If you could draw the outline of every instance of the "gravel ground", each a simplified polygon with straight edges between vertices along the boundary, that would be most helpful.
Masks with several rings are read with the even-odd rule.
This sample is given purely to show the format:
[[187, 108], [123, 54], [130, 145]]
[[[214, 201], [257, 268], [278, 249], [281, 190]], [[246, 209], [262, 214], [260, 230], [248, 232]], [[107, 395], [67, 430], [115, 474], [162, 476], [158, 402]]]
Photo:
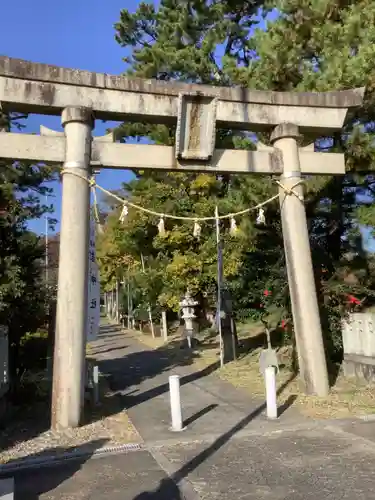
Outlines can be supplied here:
[[[129, 420], [125, 412], [115, 415], [106, 417], [100, 420], [76, 429], [65, 431], [57, 432], [50, 430], [46, 431], [35, 437], [25, 440], [22, 439], [22, 429], [18, 436], [18, 440], [13, 440], [13, 444], [9, 447], [0, 452], [0, 463], [4, 464], [11, 461], [27, 457], [41, 457], [50, 455], [53, 456], [64, 452], [76, 450], [82, 448], [86, 448], [94, 450], [104, 447], [139, 442], [140, 439]], [[15, 436], [7, 430], [6, 435], [2, 436], [1, 442], [4, 438], [13, 439]]]
[[6, 463], [27, 457], [43, 457], [48, 455], [52, 456], [82, 448], [94, 451], [102, 447], [141, 442], [141, 438], [132, 424], [126, 412], [121, 409], [118, 398], [109, 393], [102, 400], [102, 404], [93, 411], [86, 413], [86, 424], [76, 429], [71, 429], [58, 432], [49, 429], [49, 409], [47, 403], [41, 403], [30, 410], [17, 415], [13, 418], [13, 422], [9, 424], [2, 430], [0, 440], [0, 464]]
[[[99, 376], [100, 405], [93, 408], [88, 404], [85, 409], [84, 424], [79, 428], [57, 432], [50, 430], [49, 418], [50, 409], [47, 401], [36, 403], [29, 407], [18, 408], [12, 417], [0, 431], [0, 465], [28, 457], [32, 458], [51, 456], [79, 449], [86, 451], [94, 451], [103, 447], [142, 442], [141, 438], [132, 424], [118, 397], [110, 388], [109, 381], [106, 376]], [[92, 344], [87, 350], [88, 358], [92, 360], [108, 359], [108, 343], [105, 336]], [[110, 350], [109, 359], [112, 353]]]

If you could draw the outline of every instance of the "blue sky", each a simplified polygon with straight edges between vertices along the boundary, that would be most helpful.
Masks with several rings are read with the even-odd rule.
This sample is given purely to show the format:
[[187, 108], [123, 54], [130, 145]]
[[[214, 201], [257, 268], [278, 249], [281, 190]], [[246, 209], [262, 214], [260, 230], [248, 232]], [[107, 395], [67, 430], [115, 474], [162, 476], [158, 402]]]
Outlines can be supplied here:
[[[124, 71], [125, 65], [122, 60], [126, 51], [118, 45], [114, 38], [115, 32], [112, 25], [119, 20], [120, 9], [125, 8], [135, 10], [139, 2], [134, 0], [65, 0], [61, 3], [48, 0], [19, 0], [15, 2], [5, 2], [1, 10], [2, 25], [0, 39], [0, 54], [33, 61], [106, 73], [119, 74]], [[125, 171], [115, 171], [105, 170], [98, 177], [98, 182], [108, 189], [117, 189], [123, 181], [130, 179], [130, 174]], [[26, 132], [38, 132], [40, 124], [61, 131], [60, 119], [55, 117], [31, 115], [27, 121]], [[55, 207], [55, 217], [59, 220], [61, 201], [61, 187], [59, 183], [53, 183], [55, 197], [50, 199]], [[103, 135], [110, 124], [97, 121], [93, 135]], [[42, 219], [29, 224], [32, 230], [42, 233], [46, 224]]]
[[[19, 0], [14, 2], [5, 2], [1, 10], [1, 22], [0, 54], [50, 64], [113, 74], [121, 74], [125, 68], [122, 58], [126, 55], [124, 50], [115, 42], [113, 24], [119, 20], [120, 9], [125, 8], [134, 11], [139, 2], [135, 0], [66, 0], [60, 3], [47, 0]], [[117, 189], [123, 181], [129, 180], [131, 173], [124, 171], [114, 171], [106, 170], [101, 173], [97, 180], [106, 189]], [[38, 132], [41, 124], [61, 131], [60, 118], [31, 115], [27, 122], [27, 132]], [[53, 183], [54, 196], [51, 200], [55, 208], [55, 218], [60, 219], [61, 187], [59, 183]], [[31, 221], [30, 228], [39, 233], [44, 232], [45, 220]], [[94, 135], [103, 135], [110, 124], [97, 121]], [[370, 230], [364, 230], [364, 236], [372, 250], [375, 251], [374, 241], [370, 237]]]

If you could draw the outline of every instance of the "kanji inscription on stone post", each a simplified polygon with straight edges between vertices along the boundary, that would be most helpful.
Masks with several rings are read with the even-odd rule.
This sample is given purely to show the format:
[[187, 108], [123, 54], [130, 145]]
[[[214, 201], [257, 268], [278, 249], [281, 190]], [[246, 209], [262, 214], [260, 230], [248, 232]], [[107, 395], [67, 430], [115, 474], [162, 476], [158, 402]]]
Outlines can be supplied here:
[[100, 315], [100, 287], [98, 265], [96, 261], [95, 234], [95, 223], [92, 219], [90, 225], [89, 250], [89, 262], [88, 285], [88, 312], [87, 333], [87, 337], [86, 339], [87, 343], [93, 342], [97, 337], [99, 331]]

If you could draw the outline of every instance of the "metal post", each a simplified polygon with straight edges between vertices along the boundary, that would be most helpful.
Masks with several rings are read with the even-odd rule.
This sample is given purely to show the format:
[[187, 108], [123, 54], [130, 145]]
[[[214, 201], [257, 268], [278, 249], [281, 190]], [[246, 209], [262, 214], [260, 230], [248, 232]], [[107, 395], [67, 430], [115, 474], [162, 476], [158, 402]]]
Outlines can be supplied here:
[[[46, 286], [48, 290], [49, 280], [49, 218], [47, 213], [46, 212], [45, 219], [45, 274]], [[45, 196], [46, 205], [48, 205], [48, 195]]]
[[120, 281], [116, 280], [116, 322], [118, 325], [120, 321], [119, 312], [119, 282]]
[[276, 149], [281, 153], [284, 171], [280, 181], [283, 186], [279, 191], [284, 244], [294, 324], [298, 353], [300, 372], [305, 385], [306, 392], [323, 397], [327, 396], [329, 392], [328, 375], [314, 278], [306, 215], [303, 198], [303, 189], [301, 185], [294, 187], [301, 179], [301, 174], [298, 145], [299, 132], [297, 126], [290, 124], [281, 124], [275, 128], [271, 138]]
[[115, 304], [115, 302], [114, 289], [112, 286], [111, 295], [111, 320], [115, 319], [114, 318]]
[[[155, 333], [152, 315], [152, 310], [150, 302], [148, 305], [148, 313], [151, 330], [152, 338], [155, 338]], [[143, 254], [141, 254], [141, 261], [143, 273], [145, 273], [145, 267]]]
[[171, 412], [171, 431], [178, 432], [183, 430], [182, 410], [181, 406], [180, 391], [180, 379], [178, 375], [173, 375], [169, 377], [170, 400]]
[[87, 316], [88, 284], [87, 280], [88, 268], [90, 205], [90, 187], [88, 181], [90, 170], [90, 163], [93, 121], [92, 113], [89, 109], [78, 107], [64, 108], [62, 115], [62, 123], [65, 130], [66, 146], [62, 191], [61, 228], [60, 236], [59, 269], [53, 379], [52, 412], [52, 428], [57, 429], [79, 426], [83, 401], [85, 376], [84, 363]]
[[216, 310], [217, 324], [219, 336], [220, 352], [220, 366], [223, 367], [224, 365], [224, 346], [222, 330], [221, 305], [221, 290], [223, 270], [222, 253], [220, 234], [220, 222], [218, 208], [216, 205], [215, 212], [216, 232], [217, 254], [217, 306]]
[[151, 329], [152, 338], [155, 338], [155, 332], [153, 320], [152, 315], [152, 311], [150, 303], [148, 306], [148, 311], [149, 321]]
[[93, 368], [93, 401], [95, 406], [97, 406], [99, 403], [99, 370], [97, 365], [96, 364]]
[[131, 323], [130, 318], [131, 312], [130, 307], [131, 309], [130, 300], [130, 286], [129, 273], [128, 273], [127, 292], [127, 328], [130, 329], [131, 327]]
[[167, 317], [167, 313], [164, 309], [161, 314], [162, 316], [162, 327], [164, 343], [168, 341], [168, 330]]
[[276, 380], [276, 368], [273, 366], [268, 366], [265, 371], [265, 377], [266, 399], [267, 413], [267, 417], [271, 419], [276, 419], [278, 416], [277, 403]]
[[135, 327], [135, 320], [134, 316], [133, 301], [133, 290], [131, 286], [130, 300], [130, 304], [131, 318], [131, 327], [134, 331]]

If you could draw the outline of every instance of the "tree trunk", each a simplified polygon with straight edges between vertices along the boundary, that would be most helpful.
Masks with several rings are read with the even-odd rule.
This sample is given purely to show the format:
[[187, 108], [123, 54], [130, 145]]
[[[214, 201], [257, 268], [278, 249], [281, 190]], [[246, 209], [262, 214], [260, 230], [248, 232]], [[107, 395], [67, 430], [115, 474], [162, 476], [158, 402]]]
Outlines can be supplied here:
[[19, 363], [19, 355], [20, 349], [19, 338], [17, 342], [12, 341], [12, 332], [9, 328], [9, 351], [8, 349], [9, 356], [8, 363], [9, 385], [9, 397], [12, 401], [16, 396], [20, 377], [22, 374], [20, 370]]
[[238, 347], [238, 339], [234, 320], [231, 314], [225, 312], [225, 317], [221, 319], [221, 327], [223, 343], [223, 359], [225, 363], [233, 361], [237, 359]]
[[50, 306], [50, 311], [48, 323], [48, 341], [47, 364], [47, 375], [52, 381], [53, 373], [53, 360], [54, 354], [55, 332], [56, 310], [56, 302], [54, 301]]

